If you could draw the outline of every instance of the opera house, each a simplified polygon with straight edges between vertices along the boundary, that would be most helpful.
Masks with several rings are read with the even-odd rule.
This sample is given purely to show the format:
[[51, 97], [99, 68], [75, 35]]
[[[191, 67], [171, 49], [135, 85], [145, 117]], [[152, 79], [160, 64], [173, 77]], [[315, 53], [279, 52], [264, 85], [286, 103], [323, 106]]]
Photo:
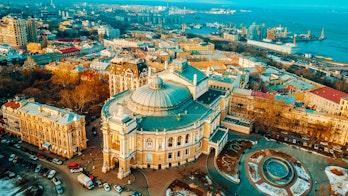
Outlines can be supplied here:
[[201, 71], [191, 66], [185, 61], [174, 60], [164, 71], [151, 75], [151, 69], [149, 73], [149, 83], [134, 90], [124, 91], [113, 96], [104, 105], [102, 111], [103, 152], [103, 164], [102, 171], [107, 172], [113, 169], [118, 169], [118, 178], [123, 178], [129, 175], [131, 168], [141, 168], [164, 169], [194, 161], [202, 154], [209, 154], [212, 150], [217, 155], [223, 148], [227, 141], [228, 133], [227, 129], [220, 127], [220, 122], [227, 113], [228, 99], [229, 94], [223, 91], [208, 88], [208, 77]]

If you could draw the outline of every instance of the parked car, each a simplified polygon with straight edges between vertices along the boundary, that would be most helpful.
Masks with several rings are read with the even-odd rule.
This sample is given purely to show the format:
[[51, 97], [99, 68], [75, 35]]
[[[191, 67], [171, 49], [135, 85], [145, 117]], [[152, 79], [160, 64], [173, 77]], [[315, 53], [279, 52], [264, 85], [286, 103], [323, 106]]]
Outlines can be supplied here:
[[38, 157], [34, 155], [30, 155], [29, 157], [30, 159], [35, 161], [38, 160]]
[[15, 146], [18, 150], [19, 149], [21, 148], [20, 144], [16, 143], [18, 144], [14, 144], [14, 148]]
[[52, 181], [54, 184], [55, 185], [61, 185], [62, 181], [61, 183], [61, 179], [60, 181], [57, 177], [53, 177], [52, 180]]
[[128, 195], [133, 196], [141, 196], [141, 193], [136, 191], [130, 191], [130, 194]]
[[69, 164], [68, 166], [70, 169], [75, 168], [80, 168], [80, 165], [74, 162], [70, 163]]
[[119, 185], [116, 184], [113, 186], [116, 192], [121, 193], [123, 190], [123, 188]]
[[44, 169], [43, 167], [43, 171], [41, 172], [43, 172], [42, 176], [45, 177], [47, 177], [49, 174], [49, 169], [45, 167]]
[[62, 165], [63, 162], [60, 160], [56, 158], [54, 158], [53, 157], [52, 162], [58, 165]]
[[19, 157], [17, 156], [16, 155], [13, 161], [13, 163], [17, 163]]
[[6, 139], [2, 139], [0, 143], [6, 144], [7, 142], [7, 140]]
[[43, 159], [47, 158], [46, 157], [46, 156], [40, 153], [38, 153], [37, 156]]
[[50, 179], [54, 177], [56, 173], [56, 171], [54, 170], [50, 170], [50, 171], [47, 177]]
[[58, 194], [63, 194], [64, 191], [62, 186], [60, 185], [56, 185], [56, 189]]
[[110, 191], [111, 189], [108, 183], [104, 182], [106, 183], [103, 183], [103, 186], [106, 191]]
[[53, 159], [52, 158], [47, 156], [46, 159], [48, 161], [52, 162]]
[[103, 182], [102, 184], [101, 180], [97, 180], [96, 182], [99, 188], [102, 188], [103, 186]]
[[35, 173], [39, 173], [40, 169], [41, 171], [42, 166], [41, 165], [37, 165], [35, 169]]
[[11, 162], [15, 159], [16, 155], [15, 154], [11, 154], [9, 158], [10, 163]]
[[72, 172], [70, 173], [74, 173], [81, 172], [83, 171], [83, 168], [73, 168], [69, 170]]

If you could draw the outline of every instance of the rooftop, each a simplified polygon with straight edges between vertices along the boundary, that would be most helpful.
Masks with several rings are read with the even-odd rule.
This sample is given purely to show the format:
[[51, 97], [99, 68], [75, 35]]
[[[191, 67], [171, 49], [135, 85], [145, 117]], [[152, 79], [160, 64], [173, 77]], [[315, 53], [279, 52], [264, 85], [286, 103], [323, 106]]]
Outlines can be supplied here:
[[208, 91], [206, 92], [197, 99], [197, 101], [201, 103], [206, 105], [210, 105], [212, 103], [216, 100], [217, 100], [218, 96], [219, 98], [220, 96], [225, 94], [225, 92], [223, 91], [212, 89], [208, 89]]
[[215, 143], [216, 143], [221, 140], [226, 133], [226, 132], [219, 129], [215, 132], [215, 133], [212, 139], [210, 140]]
[[41, 117], [43, 117], [57, 123], [65, 125], [69, 124], [75, 121], [79, 120], [84, 117], [83, 115], [79, 115], [69, 111], [70, 110], [66, 110], [43, 104], [37, 102], [31, 103], [32, 102], [27, 102], [26, 104], [22, 106], [19, 110], [31, 115]]
[[315, 85], [309, 83], [301, 80], [299, 79], [294, 78], [290, 80], [289, 80], [284, 83], [286, 85], [290, 85], [297, 88], [297, 89], [301, 89], [299, 90], [303, 91], [309, 90], [315, 88]]
[[12, 102], [8, 102], [4, 104], [4, 106], [9, 107], [13, 109], [16, 109], [20, 107], [20, 104], [18, 102], [10, 101]]
[[76, 48], [66, 48], [58, 50], [63, 54], [71, 53], [75, 52], [79, 52], [80, 50]]
[[348, 96], [348, 94], [345, 93], [334, 89], [329, 87], [324, 87], [317, 89], [310, 91], [310, 92], [319, 96], [323, 98], [334, 102], [338, 104], [340, 103], [340, 99], [345, 97]]

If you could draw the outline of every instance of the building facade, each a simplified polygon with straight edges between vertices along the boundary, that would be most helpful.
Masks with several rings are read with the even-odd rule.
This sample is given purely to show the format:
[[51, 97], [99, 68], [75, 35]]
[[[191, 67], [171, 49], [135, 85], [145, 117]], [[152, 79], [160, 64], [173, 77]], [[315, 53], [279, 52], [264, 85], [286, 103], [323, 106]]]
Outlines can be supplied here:
[[133, 61], [120, 58], [117, 58], [112, 60], [110, 65], [109, 72], [109, 83], [110, 95], [111, 97], [116, 94], [126, 90], [133, 90], [138, 88], [146, 84], [147, 84], [148, 77], [148, 69], [147, 65], [143, 62], [138, 60]]
[[[128, 90], [115, 95], [106, 102], [102, 110], [102, 126], [104, 146], [103, 153], [103, 163], [102, 171], [107, 172], [115, 168], [118, 168], [118, 178], [123, 178], [129, 175], [131, 168], [144, 168], [163, 169], [183, 164], [194, 161], [202, 154], [209, 154], [213, 148], [217, 155], [223, 148], [227, 141], [227, 130], [219, 127], [221, 119], [226, 113], [228, 96], [224, 91], [220, 91], [208, 89], [207, 77], [203, 73], [198, 70], [189, 68], [187, 64], [183, 63], [181, 68], [171, 64], [169, 69], [161, 72], [152, 77], [149, 83], [133, 91]], [[189, 87], [184, 84], [190, 84]]]
[[27, 43], [26, 25], [26, 21], [22, 19], [15, 18], [10, 16], [6, 16], [1, 19], [0, 24], [0, 43], [5, 43], [10, 45], [16, 49], [21, 49], [26, 47]]
[[304, 99], [304, 103], [311, 108], [317, 111], [335, 115], [340, 115], [345, 114], [346, 106], [346, 100], [348, 96], [348, 94], [345, 93], [326, 86], [324, 87], [323, 87], [306, 92]]
[[8, 102], [2, 106], [3, 115], [5, 123], [5, 131], [10, 134], [15, 135], [23, 141], [38, 147], [40, 149], [47, 150], [53, 153], [69, 159], [78, 154], [87, 148], [87, 144], [85, 126], [85, 116], [76, 114], [65, 109], [61, 109], [51, 106], [34, 102], [34, 99], [16, 99], [16, 100]]

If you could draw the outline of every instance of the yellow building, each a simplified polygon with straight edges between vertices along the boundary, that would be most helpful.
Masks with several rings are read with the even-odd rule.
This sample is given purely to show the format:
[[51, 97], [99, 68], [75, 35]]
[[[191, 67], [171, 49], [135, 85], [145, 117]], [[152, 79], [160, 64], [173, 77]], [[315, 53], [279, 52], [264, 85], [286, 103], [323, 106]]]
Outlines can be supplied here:
[[[336, 115], [319, 112], [302, 108], [295, 108], [294, 105], [286, 102], [282, 99], [276, 96], [259, 92], [255, 92], [248, 90], [238, 89], [234, 89], [230, 98], [229, 109], [228, 114], [234, 116], [244, 119], [248, 119], [250, 122], [261, 121], [265, 122], [266, 125], [271, 126], [281, 134], [279, 130], [285, 130], [285, 131], [299, 134], [301, 137], [294, 137], [291, 139], [297, 143], [299, 142], [304, 145], [323, 146], [323, 150], [329, 152], [330, 147], [338, 146], [345, 147], [348, 143], [348, 118]], [[293, 136], [284, 136], [288, 139]]]
[[16, 49], [22, 49], [26, 47], [27, 43], [26, 25], [26, 21], [24, 20], [9, 16], [5, 16], [7, 17], [3, 17], [0, 21], [0, 43], [4, 43], [8, 44]]
[[202, 154], [209, 154], [214, 148], [216, 156], [223, 148], [227, 141], [227, 130], [219, 127], [220, 121], [226, 114], [228, 95], [223, 91], [208, 89], [207, 77], [201, 72], [185, 63], [176, 62], [175, 64], [170, 64], [168, 70], [163, 71], [152, 77], [151, 81], [147, 84], [133, 91], [128, 90], [115, 95], [106, 102], [102, 110], [102, 126], [104, 146], [103, 153], [103, 164], [102, 171], [106, 172], [118, 167], [118, 178], [124, 178], [130, 174], [130, 168], [144, 168], [163, 169], [183, 164], [194, 161]]
[[50, 151], [50, 152], [70, 159], [75, 155], [79, 154], [83, 150], [87, 148], [85, 125], [85, 118], [83, 115], [79, 115], [65, 109], [61, 109], [51, 106], [34, 102], [34, 99], [15, 99], [17, 100], [8, 102], [2, 106], [2, 110], [5, 123], [5, 131], [10, 134], [15, 135], [23, 141], [38, 147], [41, 149]]
[[215, 48], [215, 45], [212, 43], [208, 43], [202, 42], [204, 43], [196, 43], [198, 44], [192, 43], [194, 44], [190, 43], [180, 43], [180, 46], [183, 50], [188, 51], [209, 51], [213, 52]]
[[39, 53], [39, 54], [43, 53], [41, 44], [40, 43], [30, 42], [27, 44], [27, 50], [31, 52], [32, 53]]
[[110, 96], [112, 96], [123, 91], [128, 90], [133, 90], [138, 88], [146, 84], [148, 79], [147, 80], [148, 70], [147, 65], [143, 62], [139, 60], [129, 60], [121, 58], [116, 58], [111, 61], [111, 63], [109, 73], [109, 82]]

